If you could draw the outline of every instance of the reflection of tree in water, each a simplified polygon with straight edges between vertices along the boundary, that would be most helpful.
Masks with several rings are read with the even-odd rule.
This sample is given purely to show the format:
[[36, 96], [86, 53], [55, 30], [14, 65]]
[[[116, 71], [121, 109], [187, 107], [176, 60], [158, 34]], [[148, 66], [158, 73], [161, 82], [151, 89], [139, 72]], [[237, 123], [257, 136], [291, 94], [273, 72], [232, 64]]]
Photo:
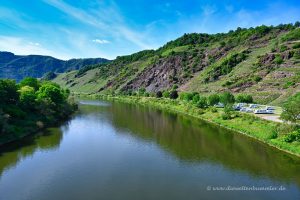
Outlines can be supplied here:
[[[29, 136], [19, 141], [10, 144], [0, 148], [0, 174], [1, 176], [3, 172], [11, 167], [16, 165], [21, 159], [32, 155], [37, 151], [50, 150], [54, 150], [58, 148], [63, 136], [61, 129], [57, 128], [50, 128], [40, 133], [35, 135]], [[66, 128], [69, 126], [67, 125], [62, 126]]]
[[[295, 182], [300, 186], [300, 174], [298, 173], [300, 168], [300, 159], [274, 149], [239, 134], [234, 134], [221, 128], [187, 117], [162, 111], [152, 109], [148, 107], [140, 107], [131, 105], [114, 103], [113, 106], [81, 106], [80, 110], [76, 117], [83, 117], [87, 118], [91, 117], [91, 120], [95, 120], [95, 115], [99, 116], [97, 120], [112, 123], [115, 128], [123, 130], [130, 130], [129, 134], [140, 139], [154, 142], [167, 152], [169, 152], [182, 162], [190, 162], [196, 164], [204, 161], [208, 161], [212, 163], [219, 163], [230, 169], [235, 170], [243, 171], [254, 176], [262, 176], [288, 182]], [[53, 150], [58, 148], [63, 136], [62, 132], [68, 132], [68, 124], [59, 129], [50, 129], [42, 134], [26, 138], [19, 142], [12, 144], [0, 149], [0, 175], [9, 168], [16, 165], [21, 159], [31, 155], [35, 152], [41, 150]], [[128, 133], [128, 131], [116, 131], [119, 133]]]
[[[154, 141], [163, 149], [171, 153], [184, 162], [191, 162], [195, 163], [203, 161], [207, 161], [219, 163], [228, 168], [246, 172], [256, 176], [265, 176], [288, 182], [296, 182], [300, 186], [300, 176], [299, 172], [300, 166], [300, 159], [296, 157], [277, 150], [257, 141], [239, 134], [235, 134], [229, 131], [214, 125], [209, 124], [196, 119], [153, 109], [146, 107], [122, 104], [115, 103], [110, 109], [112, 113], [112, 122], [116, 128], [130, 130], [132, 135], [149, 141]], [[119, 131], [122, 133], [127, 131]]]

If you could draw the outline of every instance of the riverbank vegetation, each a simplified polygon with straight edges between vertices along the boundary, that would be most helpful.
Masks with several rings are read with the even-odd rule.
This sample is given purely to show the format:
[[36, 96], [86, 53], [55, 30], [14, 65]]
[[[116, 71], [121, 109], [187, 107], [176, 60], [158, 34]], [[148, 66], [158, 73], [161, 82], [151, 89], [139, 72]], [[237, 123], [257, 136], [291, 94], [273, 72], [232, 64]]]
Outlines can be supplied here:
[[[235, 101], [240, 101], [241, 97], [232, 95], [231, 93], [227, 92], [220, 94], [213, 94], [209, 96], [202, 96], [198, 93], [179, 93], [178, 98], [173, 98], [169, 95], [163, 95], [167, 92], [157, 92], [156, 94], [150, 94], [146, 93], [142, 94], [140, 89], [139, 91], [131, 95], [90, 95], [89, 97], [105, 99], [150, 106], [174, 112], [192, 116], [227, 128], [249, 136], [274, 147], [293, 154], [300, 156], [300, 145], [299, 134], [300, 130], [298, 125], [295, 123], [281, 123], [265, 120], [256, 116], [253, 114], [237, 112], [232, 109], [232, 106]], [[252, 102], [251, 96], [243, 95], [243, 98]], [[224, 104], [224, 108], [219, 108], [214, 105], [218, 103]], [[167, 91], [168, 94], [174, 93], [175, 90], [171, 91]], [[283, 112], [288, 115], [287, 111]]]
[[69, 100], [69, 90], [62, 89], [59, 85], [49, 82], [41, 82], [34, 78], [26, 78], [17, 84], [14, 80], [4, 79], [0, 79], [0, 128], [1, 132], [0, 137], [0, 144], [12, 141], [23, 137], [55, 123], [70, 116], [75, 111], [77, 106]]

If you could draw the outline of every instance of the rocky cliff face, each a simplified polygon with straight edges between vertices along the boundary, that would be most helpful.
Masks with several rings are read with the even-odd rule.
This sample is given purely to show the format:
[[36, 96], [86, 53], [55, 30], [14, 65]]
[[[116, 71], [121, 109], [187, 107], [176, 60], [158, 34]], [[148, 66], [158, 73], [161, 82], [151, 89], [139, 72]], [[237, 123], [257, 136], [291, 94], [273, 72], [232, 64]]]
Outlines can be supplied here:
[[191, 55], [184, 53], [177, 55], [173, 55], [166, 58], [161, 58], [154, 64], [148, 67], [134, 78], [134, 79], [128, 82], [125, 87], [122, 88], [122, 90], [137, 90], [143, 86], [148, 92], [155, 92], [164, 90], [171, 87], [176, 84], [177, 85], [183, 85], [189, 81], [196, 73], [202, 70], [210, 64], [210, 59], [219, 59], [223, 57], [228, 49], [222, 48], [215, 48], [210, 50], [202, 51], [197, 50]]

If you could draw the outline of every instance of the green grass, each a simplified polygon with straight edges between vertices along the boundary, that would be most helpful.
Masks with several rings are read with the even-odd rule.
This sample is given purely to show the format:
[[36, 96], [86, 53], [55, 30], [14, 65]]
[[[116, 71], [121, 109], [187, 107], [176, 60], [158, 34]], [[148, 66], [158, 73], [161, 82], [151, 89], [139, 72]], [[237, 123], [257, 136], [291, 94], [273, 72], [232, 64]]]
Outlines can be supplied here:
[[277, 138], [273, 139], [274, 131], [277, 131], [276, 127], [280, 126], [280, 124], [275, 122], [265, 120], [257, 117], [253, 115], [249, 114], [238, 113], [238, 117], [228, 120], [223, 120], [221, 116], [224, 110], [219, 108], [217, 112], [210, 111], [211, 109], [202, 110], [186, 102], [178, 100], [172, 100], [164, 98], [159, 99], [151, 97], [121, 96], [92, 95], [88, 97], [96, 98], [100, 98], [110, 100], [119, 101], [127, 103], [136, 104], [155, 107], [160, 109], [183, 114], [198, 118], [206, 121], [210, 123], [217, 124], [219, 125], [243, 134], [256, 139], [269, 145], [279, 149], [295, 155], [300, 156], [300, 146], [299, 142], [287, 143], [283, 141], [284, 135], [279, 133]]
[[170, 49], [168, 49], [161, 53], [163, 54], [160, 54], [164, 57], [165, 57], [169, 56], [172, 52], [179, 53], [179, 52], [183, 52], [187, 51], [190, 47], [190, 45], [184, 45], [186, 46], [181, 46]]
[[65, 88], [67, 88], [74, 92], [89, 93], [96, 93], [102, 87], [107, 83], [108, 79], [99, 79], [96, 74], [98, 73], [99, 69], [94, 69], [87, 71], [84, 75], [78, 78], [74, 78], [77, 73], [77, 71], [73, 71], [65, 73], [60, 74], [53, 80], [52, 81], [59, 84], [60, 85]]

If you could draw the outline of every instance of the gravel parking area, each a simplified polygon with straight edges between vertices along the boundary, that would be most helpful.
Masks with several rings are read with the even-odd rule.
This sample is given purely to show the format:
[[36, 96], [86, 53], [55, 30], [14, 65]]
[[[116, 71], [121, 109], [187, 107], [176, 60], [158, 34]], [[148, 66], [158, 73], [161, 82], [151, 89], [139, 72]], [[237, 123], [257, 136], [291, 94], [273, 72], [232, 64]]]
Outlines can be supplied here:
[[278, 122], [282, 123], [283, 122], [280, 118], [280, 115], [265, 115], [263, 114], [261, 115], [258, 114], [256, 115], [255, 116], [268, 120], [276, 122]]

